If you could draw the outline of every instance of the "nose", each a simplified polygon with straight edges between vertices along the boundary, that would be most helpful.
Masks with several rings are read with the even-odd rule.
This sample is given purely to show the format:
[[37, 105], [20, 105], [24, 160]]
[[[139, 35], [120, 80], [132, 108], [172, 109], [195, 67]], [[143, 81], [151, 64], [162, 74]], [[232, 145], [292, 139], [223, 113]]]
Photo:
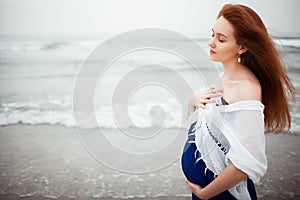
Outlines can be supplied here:
[[213, 48], [215, 47], [215, 44], [214, 37], [212, 37], [209, 42], [208, 45], [209, 46]]

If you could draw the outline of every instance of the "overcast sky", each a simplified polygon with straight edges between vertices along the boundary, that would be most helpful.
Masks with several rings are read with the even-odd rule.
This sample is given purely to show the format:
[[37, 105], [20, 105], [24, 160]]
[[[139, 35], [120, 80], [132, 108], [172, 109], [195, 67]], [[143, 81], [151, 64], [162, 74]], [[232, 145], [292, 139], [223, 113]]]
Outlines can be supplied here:
[[256, 10], [262, 18], [270, 32], [282, 35], [287, 33], [291, 33], [300, 35], [300, 28], [299, 24], [300, 14], [300, 0], [245, 0], [241, 1], [209, 0], [0, 0], [0, 34], [32, 34], [55, 35], [86, 35], [111, 34], [115, 35], [122, 32], [135, 29], [148, 27], [155, 28], [163, 28], [173, 30], [189, 36], [198, 37], [209, 37], [211, 32], [211, 28], [222, 5], [228, 2], [238, 2], [250, 6]]

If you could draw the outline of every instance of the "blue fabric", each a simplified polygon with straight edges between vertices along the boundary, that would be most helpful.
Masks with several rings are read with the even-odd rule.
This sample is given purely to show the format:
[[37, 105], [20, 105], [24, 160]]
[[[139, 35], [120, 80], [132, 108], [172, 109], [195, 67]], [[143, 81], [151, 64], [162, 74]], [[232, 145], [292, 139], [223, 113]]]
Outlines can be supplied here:
[[[182, 168], [183, 172], [188, 180], [202, 187], [206, 187], [208, 184], [214, 180], [215, 176], [213, 172], [206, 168], [206, 165], [203, 160], [198, 160], [196, 159], [200, 158], [200, 153], [195, 149], [197, 149], [195, 143], [189, 143], [194, 141], [195, 137], [193, 134], [195, 130], [195, 128], [196, 122], [191, 125], [189, 130], [188, 133], [188, 139], [185, 145], [183, 152], [181, 161], [182, 165]], [[231, 200], [236, 198], [230, 194], [229, 191], [224, 191], [224, 192], [210, 199], [217, 200]], [[248, 190], [248, 191], [252, 200], [256, 200], [257, 198], [255, 188], [253, 183], [249, 178], [247, 182]], [[193, 194], [192, 195], [192, 200], [198, 200], [200, 199]], [[205, 172], [206, 169], [206, 173]]]

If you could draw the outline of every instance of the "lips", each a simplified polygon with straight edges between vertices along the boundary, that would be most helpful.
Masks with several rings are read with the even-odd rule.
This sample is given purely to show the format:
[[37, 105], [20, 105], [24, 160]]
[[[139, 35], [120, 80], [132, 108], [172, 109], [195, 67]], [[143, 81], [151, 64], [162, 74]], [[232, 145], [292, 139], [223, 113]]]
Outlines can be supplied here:
[[210, 54], [216, 54], [216, 52], [212, 50], [210, 50]]

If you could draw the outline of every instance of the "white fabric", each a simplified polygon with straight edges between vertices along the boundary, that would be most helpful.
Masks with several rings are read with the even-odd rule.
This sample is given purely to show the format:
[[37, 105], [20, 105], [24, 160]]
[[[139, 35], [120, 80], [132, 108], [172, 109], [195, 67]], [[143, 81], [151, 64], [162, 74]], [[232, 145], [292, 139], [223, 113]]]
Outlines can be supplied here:
[[[192, 123], [197, 121], [195, 135], [195, 143], [200, 154], [207, 167], [216, 175], [218, 175], [231, 163], [236, 167], [248, 175], [251, 180], [256, 184], [265, 173], [267, 168], [267, 161], [265, 153], [264, 117], [263, 111], [264, 107], [262, 103], [258, 101], [241, 101], [228, 105], [217, 106], [214, 104], [209, 104], [207, 109], [198, 108], [195, 112], [191, 114], [190, 119]], [[247, 188], [247, 180], [244, 180], [234, 187], [230, 188], [229, 191], [235, 198], [245, 200], [250, 198]]]

